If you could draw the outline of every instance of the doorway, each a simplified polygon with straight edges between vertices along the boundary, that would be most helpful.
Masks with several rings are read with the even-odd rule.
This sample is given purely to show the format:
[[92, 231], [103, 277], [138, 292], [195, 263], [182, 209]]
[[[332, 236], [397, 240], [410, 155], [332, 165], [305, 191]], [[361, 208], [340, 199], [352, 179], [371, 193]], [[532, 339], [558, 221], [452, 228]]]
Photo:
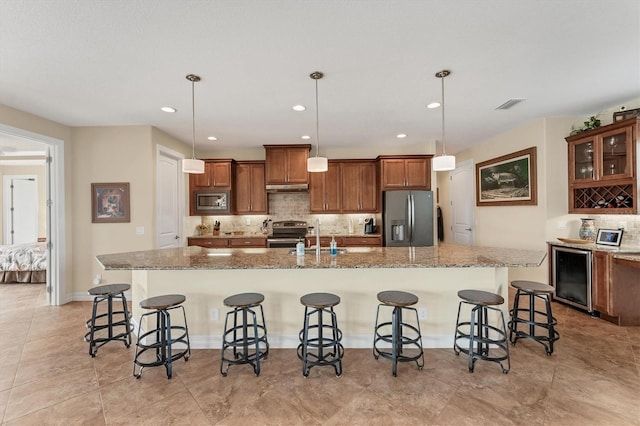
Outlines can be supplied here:
[[64, 265], [66, 261], [66, 244], [65, 231], [66, 227], [65, 206], [64, 151], [64, 141], [54, 138], [6, 125], [0, 124], [0, 137], [14, 138], [18, 141], [22, 139], [25, 144], [34, 143], [44, 144], [46, 154], [46, 169], [45, 173], [46, 185], [46, 230], [47, 252], [47, 301], [49, 305], [60, 305], [68, 302], [66, 291], [66, 274]]
[[156, 155], [156, 188], [157, 192], [156, 221], [156, 248], [162, 248], [179, 247], [186, 243], [183, 233], [184, 201], [184, 174], [181, 169], [181, 162], [185, 155], [157, 144]]
[[3, 178], [3, 239], [5, 245], [29, 243], [36, 242], [38, 237], [38, 184], [36, 175], [4, 175]]
[[454, 244], [473, 245], [474, 241], [474, 214], [475, 204], [474, 167], [472, 160], [467, 160], [458, 164], [455, 170], [451, 171], [450, 178], [451, 221], [451, 227]]

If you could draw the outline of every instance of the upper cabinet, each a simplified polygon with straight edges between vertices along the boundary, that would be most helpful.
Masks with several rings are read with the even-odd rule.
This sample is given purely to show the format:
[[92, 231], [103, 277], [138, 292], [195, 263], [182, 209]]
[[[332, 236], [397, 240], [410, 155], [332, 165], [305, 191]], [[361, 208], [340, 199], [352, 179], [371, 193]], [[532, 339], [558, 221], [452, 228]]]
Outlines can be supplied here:
[[268, 214], [267, 194], [265, 187], [265, 161], [240, 161], [235, 164], [234, 171], [235, 182], [233, 195], [235, 199], [236, 214]]
[[405, 156], [379, 156], [381, 191], [406, 189], [427, 190], [431, 190], [431, 182], [430, 155], [409, 155]]
[[342, 178], [341, 165], [339, 162], [329, 161], [328, 166], [328, 171], [323, 173], [309, 173], [309, 188], [310, 212], [315, 213], [340, 213], [342, 209]]
[[592, 130], [567, 137], [568, 147], [569, 213], [618, 213], [622, 214], [637, 213], [637, 185], [636, 156], [639, 118], [631, 118]]
[[189, 174], [190, 188], [191, 190], [212, 188], [225, 189], [231, 189], [232, 175], [232, 160], [205, 160], [205, 171], [201, 174]]
[[352, 161], [342, 161], [342, 213], [355, 213], [378, 212], [378, 192], [376, 166], [376, 160], [354, 160]]
[[309, 179], [307, 169], [307, 161], [311, 147], [308, 143], [300, 145], [264, 145], [266, 162], [266, 185], [309, 184]]

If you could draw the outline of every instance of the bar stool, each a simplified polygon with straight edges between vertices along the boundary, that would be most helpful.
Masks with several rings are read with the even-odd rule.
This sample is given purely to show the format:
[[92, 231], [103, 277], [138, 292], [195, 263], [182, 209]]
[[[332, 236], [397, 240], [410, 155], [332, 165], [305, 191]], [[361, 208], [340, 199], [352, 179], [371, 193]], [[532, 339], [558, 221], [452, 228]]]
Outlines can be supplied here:
[[[256, 376], [260, 375], [260, 360], [267, 358], [269, 347], [263, 309], [261, 304], [264, 300], [264, 295], [257, 293], [243, 293], [230, 296], [223, 300], [224, 305], [234, 309], [226, 313], [222, 342], [221, 361], [220, 373], [226, 377], [230, 365], [247, 364], [252, 365]], [[258, 322], [258, 317], [254, 308], [259, 308], [260, 312], [261, 323]], [[228, 328], [228, 320], [233, 315], [233, 327]], [[232, 357], [225, 354], [232, 348]], [[238, 321], [238, 314], [241, 314], [240, 323]], [[224, 368], [225, 361], [228, 365]], [[252, 319], [249, 323], [249, 315]]]
[[[472, 374], [475, 362], [477, 359], [497, 362], [505, 375], [510, 371], [510, 359], [506, 331], [506, 326], [502, 310], [494, 307], [504, 303], [504, 298], [498, 294], [477, 290], [460, 290], [457, 295], [461, 300], [459, 304], [454, 341], [454, 351], [457, 356], [462, 352], [469, 356], [468, 368]], [[463, 304], [467, 304], [472, 306], [470, 322], [460, 322], [460, 312]], [[502, 321], [501, 328], [489, 324], [488, 311], [490, 310], [499, 313]], [[498, 354], [494, 355], [489, 354], [489, 346], [497, 347]], [[468, 345], [462, 346], [458, 343], [460, 339], [468, 339]], [[464, 333], [460, 328], [469, 326], [469, 333]], [[508, 365], [506, 369], [502, 363], [505, 359]], [[474, 342], [476, 346], [474, 351]]]
[[[395, 378], [397, 375], [397, 363], [415, 361], [419, 370], [422, 370], [424, 365], [424, 355], [417, 309], [410, 307], [418, 302], [418, 297], [411, 293], [400, 291], [384, 291], [377, 294], [378, 301], [381, 302], [378, 306], [377, 310], [373, 346], [373, 355], [376, 360], [381, 356], [392, 361], [392, 373]], [[393, 308], [390, 322], [379, 323], [380, 308], [384, 308], [389, 307]], [[403, 321], [403, 310], [409, 310], [414, 312], [416, 320], [416, 326]], [[416, 355], [403, 354], [405, 347], [415, 347], [418, 351]], [[391, 351], [379, 349], [378, 344], [381, 342], [391, 343]], [[404, 334], [408, 330], [411, 334]], [[390, 332], [388, 329], [389, 325], [391, 328]]]
[[[302, 360], [302, 372], [304, 377], [308, 377], [310, 369], [315, 366], [333, 366], [337, 377], [342, 376], [342, 358], [344, 354], [344, 348], [341, 343], [342, 337], [342, 332], [338, 327], [337, 318], [333, 308], [341, 302], [339, 296], [328, 293], [309, 293], [300, 298], [301, 304], [305, 306], [305, 313], [303, 329], [299, 333], [300, 344], [297, 349], [298, 358]], [[330, 315], [330, 325], [324, 322], [324, 314]], [[316, 324], [311, 324], [314, 316], [318, 316]]]
[[[129, 348], [131, 344], [131, 333], [133, 330], [133, 326], [130, 322], [130, 314], [128, 309], [127, 302], [124, 292], [130, 289], [130, 284], [109, 284], [91, 288], [88, 292], [89, 295], [94, 296], [92, 314], [92, 318], [86, 321], [86, 327], [90, 330], [84, 335], [84, 340], [89, 343], [89, 354], [94, 358], [99, 347], [111, 341], [124, 341], [125, 347]], [[99, 304], [104, 301], [107, 301], [107, 313], [97, 314]], [[120, 299], [122, 303], [122, 310], [114, 311], [113, 304], [114, 299]], [[96, 337], [96, 332], [107, 329], [106, 337]], [[121, 315], [121, 319], [115, 319], [113, 318]], [[104, 323], [102, 319], [106, 320]]]
[[[559, 339], [559, 333], [554, 329], [557, 324], [557, 320], [553, 317], [550, 302], [550, 296], [554, 291], [553, 287], [542, 283], [529, 281], [513, 281], [511, 284], [517, 291], [514, 297], [513, 308], [509, 311], [510, 315], [509, 328], [509, 340], [514, 346], [519, 338], [530, 338], [540, 343], [545, 347], [546, 353], [550, 356], [553, 352], [553, 343]], [[541, 299], [544, 303], [545, 311], [535, 310], [535, 299]], [[528, 297], [529, 301], [528, 308], [520, 308], [520, 297]], [[528, 331], [523, 331], [518, 329], [518, 324], [523, 324], [528, 326]], [[536, 335], [536, 328], [546, 330], [543, 335]], [[545, 317], [545, 321], [536, 321], [536, 314]], [[520, 313], [525, 314], [520, 318]]]
[[[153, 297], [142, 300], [139, 304], [142, 309], [150, 309], [154, 311], [141, 314], [138, 330], [138, 338], [136, 346], [136, 352], [134, 360], [133, 375], [138, 379], [142, 376], [142, 372], [145, 367], [165, 366], [168, 380], [172, 378], [172, 363], [183, 357], [186, 363], [190, 356], [190, 344], [185, 310], [182, 304], [186, 299], [185, 295], [172, 294]], [[141, 334], [143, 319], [148, 316], [155, 316], [156, 322], [156, 328]], [[172, 325], [170, 311], [181, 308], [185, 325]], [[140, 358], [148, 350], [155, 351], [154, 361], [145, 361]], [[186, 345], [186, 348], [173, 351], [176, 343]], [[136, 366], [140, 367], [139, 373], [136, 373]], [[176, 332], [180, 333], [178, 337], [174, 337]]]

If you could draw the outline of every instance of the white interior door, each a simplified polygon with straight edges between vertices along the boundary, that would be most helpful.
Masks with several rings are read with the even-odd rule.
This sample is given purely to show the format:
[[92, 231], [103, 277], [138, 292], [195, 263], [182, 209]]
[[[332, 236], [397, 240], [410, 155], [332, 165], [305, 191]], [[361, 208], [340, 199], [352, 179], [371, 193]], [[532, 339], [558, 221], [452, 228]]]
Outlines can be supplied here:
[[451, 229], [454, 243], [468, 245], [474, 244], [474, 218], [475, 198], [473, 170], [473, 163], [471, 159], [458, 164], [457, 168], [450, 175], [451, 221], [452, 225]]
[[181, 161], [182, 155], [166, 148], [158, 146], [157, 157], [157, 248], [181, 247], [182, 243], [181, 233], [182, 227], [182, 219], [184, 212], [184, 182], [183, 173], [181, 170]]
[[38, 235], [38, 196], [37, 177], [30, 175], [22, 175], [10, 176], [8, 175], [3, 177], [4, 209], [3, 215], [4, 219], [4, 244], [19, 244], [36, 242]]

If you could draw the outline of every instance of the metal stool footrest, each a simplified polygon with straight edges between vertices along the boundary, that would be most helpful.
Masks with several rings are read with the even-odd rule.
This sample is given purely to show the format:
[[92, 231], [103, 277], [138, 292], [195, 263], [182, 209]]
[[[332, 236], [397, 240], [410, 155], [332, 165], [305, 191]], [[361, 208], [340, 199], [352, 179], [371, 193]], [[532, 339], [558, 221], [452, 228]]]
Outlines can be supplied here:
[[[510, 359], [505, 319], [502, 310], [489, 306], [476, 304], [464, 301], [460, 301], [459, 306], [454, 341], [454, 351], [456, 355], [463, 353], [469, 356], [469, 371], [473, 373], [476, 360], [484, 360], [498, 363], [505, 374], [509, 373], [510, 367]], [[461, 304], [468, 304], [474, 306], [471, 312], [471, 321], [467, 322], [459, 322]], [[499, 313], [502, 327], [499, 328], [488, 323], [488, 310]], [[462, 328], [469, 327], [469, 333], [465, 333]], [[466, 340], [465, 345], [459, 343], [460, 340]], [[505, 368], [502, 361], [507, 361], [507, 368]], [[497, 354], [490, 354], [490, 347], [493, 353], [497, 352]], [[495, 337], [489, 337], [492, 332]]]
[[[84, 341], [89, 343], [89, 353], [92, 357], [96, 356], [98, 348], [111, 341], [122, 341], [128, 349], [131, 344], [131, 334], [133, 331], [133, 324], [130, 322], [131, 314], [128, 309], [126, 299], [123, 293], [94, 297], [92, 312], [92, 317], [86, 321], [85, 325], [89, 330], [84, 336]], [[107, 301], [107, 312], [101, 314], [97, 314], [99, 304], [104, 301]], [[117, 311], [113, 311], [113, 299], [119, 299], [122, 303], [122, 310]], [[96, 337], [96, 333], [107, 329], [107, 337]], [[114, 317], [120, 317], [123, 318], [114, 322]]]
[[[255, 311], [249, 307], [239, 308], [235, 308], [227, 313], [225, 319], [225, 330], [222, 337], [223, 341], [221, 355], [221, 364], [220, 371], [223, 376], [227, 376], [228, 370], [230, 365], [250, 364], [253, 368], [256, 376], [260, 375], [260, 361], [268, 357], [269, 345], [267, 337], [267, 333], [262, 306], [258, 305], [261, 314], [262, 322], [261, 324], [257, 322], [257, 316]], [[228, 329], [228, 321], [230, 316], [233, 316], [234, 326]], [[238, 325], [238, 314], [242, 314], [242, 322]], [[248, 324], [248, 318], [250, 314], [252, 322]], [[251, 329], [253, 335], [248, 334]], [[226, 362], [226, 369], [223, 367]], [[227, 355], [230, 350], [231, 355]]]
[[[543, 345], [548, 356], [553, 353], [553, 345], [560, 337], [558, 332], [555, 328], [558, 323], [556, 318], [552, 316], [549, 296], [546, 294], [539, 294], [532, 292], [518, 289], [514, 301], [514, 307], [509, 311], [510, 319], [508, 323], [509, 335], [509, 340], [513, 346], [516, 344], [518, 339], [523, 338], [531, 339]], [[529, 308], [519, 308], [519, 297], [524, 296], [529, 297]], [[545, 311], [535, 310], [535, 298], [542, 300], [545, 304]], [[525, 327], [528, 327], [527, 331], [519, 330], [517, 325], [522, 323]], [[537, 314], [540, 317], [547, 317], [545, 322], [535, 320]], [[546, 330], [541, 334], [536, 334], [536, 328]]]
[[[310, 311], [305, 306], [305, 320], [303, 329], [300, 331], [299, 336], [300, 343], [297, 348], [297, 356], [302, 362], [302, 368], [303, 376], [308, 377], [310, 369], [315, 366], [333, 366], [337, 377], [342, 376], [342, 360], [344, 353], [344, 347], [341, 342], [342, 338], [342, 331], [338, 328], [336, 315], [332, 307], [328, 308], [317, 308]], [[331, 324], [323, 324], [323, 314], [328, 314], [331, 319]], [[310, 321], [315, 314], [318, 318], [318, 323], [310, 326]]]
[[[140, 319], [138, 334], [138, 341], [136, 344], [136, 354], [134, 360], [134, 377], [140, 378], [145, 367], [165, 366], [168, 378], [172, 379], [172, 363], [178, 359], [183, 358], [188, 361], [190, 354], [190, 344], [186, 319], [186, 314], [183, 306], [176, 306], [164, 309], [161, 309], [143, 314]], [[144, 317], [156, 315], [156, 328], [141, 334], [141, 327]], [[172, 325], [169, 311], [175, 309], [181, 309], [184, 317], [184, 326], [180, 325]], [[150, 350], [155, 352], [155, 361], [144, 361], [140, 359], [143, 354]], [[183, 344], [187, 347], [183, 349], [175, 350], [174, 344]], [[181, 332], [180, 336], [174, 337], [176, 332]], [[140, 367], [139, 373], [136, 373], [136, 366]]]
[[[380, 307], [390, 306], [383, 304], [379, 304], [376, 319], [376, 323], [374, 335], [373, 352], [375, 359], [381, 356], [392, 361], [392, 372], [393, 376], [397, 376], [397, 362], [416, 362], [417, 367], [421, 370], [424, 366], [424, 354], [417, 310], [410, 307], [393, 307], [392, 321], [388, 322], [378, 323]], [[417, 326], [402, 321], [402, 310], [409, 310], [414, 312]], [[414, 346], [418, 353], [411, 355], [403, 353], [406, 349]], [[379, 342], [389, 343], [392, 347], [387, 350], [379, 348]], [[391, 332], [384, 333], [383, 329], [391, 327]], [[412, 336], [405, 334], [404, 330], [410, 331]]]

